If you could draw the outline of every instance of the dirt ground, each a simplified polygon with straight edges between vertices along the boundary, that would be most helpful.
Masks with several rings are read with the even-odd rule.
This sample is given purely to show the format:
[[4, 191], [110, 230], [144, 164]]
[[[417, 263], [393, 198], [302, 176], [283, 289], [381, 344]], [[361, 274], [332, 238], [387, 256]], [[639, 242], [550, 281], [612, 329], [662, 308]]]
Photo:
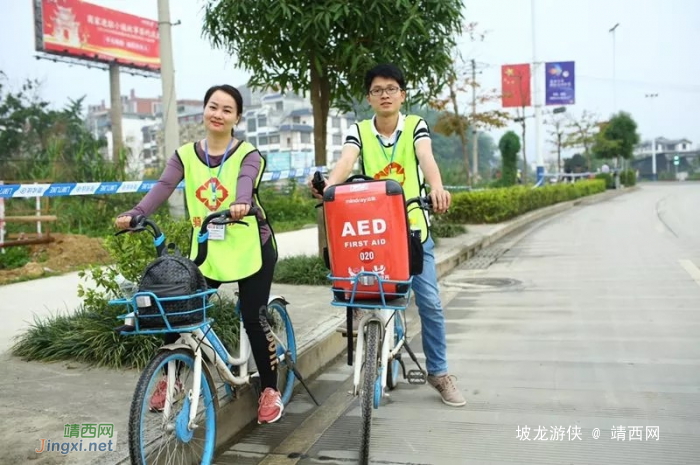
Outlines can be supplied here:
[[28, 246], [30, 248], [32, 260], [21, 268], [5, 270], [0, 270], [0, 285], [25, 279], [37, 278], [41, 276], [78, 270], [87, 265], [106, 263], [110, 260], [109, 254], [102, 246], [102, 239], [78, 235], [52, 233], [53, 242], [46, 244], [40, 244]]

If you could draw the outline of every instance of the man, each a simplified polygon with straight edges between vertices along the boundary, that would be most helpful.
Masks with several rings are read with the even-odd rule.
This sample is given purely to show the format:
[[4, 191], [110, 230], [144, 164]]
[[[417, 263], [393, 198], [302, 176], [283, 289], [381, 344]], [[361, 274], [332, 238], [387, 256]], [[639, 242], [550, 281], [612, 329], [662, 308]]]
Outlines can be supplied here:
[[[363, 173], [376, 179], [394, 179], [402, 185], [406, 198], [425, 195], [424, 178], [430, 186], [434, 212], [441, 213], [448, 211], [451, 200], [450, 194], [443, 187], [440, 173], [432, 152], [430, 135], [426, 121], [415, 115], [403, 115], [400, 111], [406, 96], [404, 75], [399, 68], [390, 64], [381, 64], [368, 71], [365, 77], [365, 86], [368, 101], [375, 113], [372, 119], [359, 122], [349, 128], [340, 158], [326, 182], [327, 186], [343, 183], [350, 175], [357, 160], [361, 157], [360, 165]], [[467, 403], [447, 371], [445, 321], [440, 299], [434, 257], [434, 243], [428, 229], [429, 219], [421, 209], [415, 209], [408, 215], [412, 228], [420, 228], [424, 251], [424, 265], [422, 274], [413, 278], [413, 290], [421, 319], [423, 347], [426, 358], [428, 381], [440, 394], [444, 403], [451, 406], [462, 406]], [[323, 197], [314, 190], [314, 196]]]

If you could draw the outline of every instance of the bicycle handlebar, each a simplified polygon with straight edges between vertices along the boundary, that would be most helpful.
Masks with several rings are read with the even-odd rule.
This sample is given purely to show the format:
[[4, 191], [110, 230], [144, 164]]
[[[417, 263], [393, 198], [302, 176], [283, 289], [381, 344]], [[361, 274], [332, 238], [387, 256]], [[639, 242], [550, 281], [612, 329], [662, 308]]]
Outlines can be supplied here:
[[[239, 224], [248, 227], [249, 225], [242, 221], [236, 220], [232, 220], [230, 210], [226, 210], [213, 213], [207, 216], [203, 221], [197, 236], [198, 245], [197, 256], [193, 261], [198, 266], [202, 264], [205, 260], [208, 252], [208, 242], [209, 234], [208, 227], [209, 223], [218, 225], [235, 224]], [[258, 207], [252, 207], [245, 216], [255, 216], [260, 210]]]
[[[224, 225], [229, 224], [240, 224], [246, 226], [250, 226], [246, 223], [238, 220], [232, 220], [230, 211], [229, 209], [212, 213], [204, 218], [197, 236], [198, 245], [197, 256], [193, 261], [198, 266], [202, 264], [206, 258], [208, 251], [208, 235], [209, 237], [208, 224]], [[165, 236], [155, 222], [143, 215], [137, 215], [131, 219], [129, 227], [114, 234], [116, 236], [128, 232], [141, 232], [149, 229], [154, 238], [154, 245], [156, 248], [157, 256], [161, 255], [165, 248]], [[245, 216], [254, 216], [260, 211], [259, 207], [252, 207]]]

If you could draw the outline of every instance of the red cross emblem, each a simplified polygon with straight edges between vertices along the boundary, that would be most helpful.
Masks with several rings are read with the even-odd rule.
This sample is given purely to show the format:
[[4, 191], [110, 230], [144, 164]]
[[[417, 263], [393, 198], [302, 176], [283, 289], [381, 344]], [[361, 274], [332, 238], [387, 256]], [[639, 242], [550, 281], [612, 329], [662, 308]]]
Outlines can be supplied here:
[[[210, 211], [217, 211], [224, 201], [228, 196], [228, 191], [225, 187], [221, 185], [218, 179], [214, 178], [213, 180], [207, 181], [196, 190], [196, 198], [200, 200]], [[216, 190], [216, 198], [212, 199], [212, 188], [211, 186], [212, 182]]]

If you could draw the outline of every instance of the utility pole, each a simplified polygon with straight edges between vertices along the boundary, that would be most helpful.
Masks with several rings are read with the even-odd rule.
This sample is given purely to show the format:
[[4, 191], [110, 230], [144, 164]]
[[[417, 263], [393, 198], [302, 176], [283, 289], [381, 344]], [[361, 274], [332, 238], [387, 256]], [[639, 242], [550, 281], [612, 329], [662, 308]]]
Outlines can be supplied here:
[[[163, 124], [164, 132], [164, 147], [166, 159], [172, 155], [179, 146], [179, 130], [177, 114], [177, 104], [174, 77], [174, 63], [172, 51], [172, 42], [170, 14], [169, 9], [169, 0], [158, 0], [158, 15], [161, 68]], [[181, 190], [176, 190], [171, 197], [169, 202], [171, 215], [182, 218], [185, 214], [184, 196]]]
[[472, 78], [472, 120], [473, 148], [472, 172], [471, 183], [473, 185], [478, 176], [478, 132], [476, 126], [476, 67], [475, 60], [471, 58]]
[[110, 111], [112, 138], [112, 160], [116, 167], [119, 163], [119, 155], [123, 145], [122, 116], [122, 104], [120, 90], [120, 66], [115, 62], [109, 63], [110, 91], [111, 107]]

